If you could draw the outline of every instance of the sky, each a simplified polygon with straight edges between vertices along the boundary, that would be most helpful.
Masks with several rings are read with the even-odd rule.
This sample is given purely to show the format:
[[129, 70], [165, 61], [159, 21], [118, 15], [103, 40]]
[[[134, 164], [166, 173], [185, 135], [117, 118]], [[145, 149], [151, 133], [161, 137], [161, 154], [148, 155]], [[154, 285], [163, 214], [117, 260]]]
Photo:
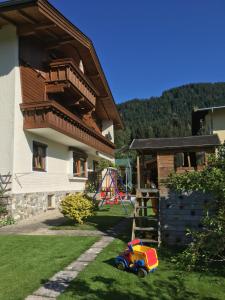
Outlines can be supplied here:
[[225, 81], [225, 0], [106, 0], [48, 0], [93, 41], [95, 47], [115, 99], [117, 103], [134, 98], [148, 98], [152, 96], [160, 96], [164, 90], [190, 83]]
[[152, 96], [160, 96], [164, 90], [190, 83], [201, 82], [210, 82], [225, 81], [225, 0], [112, 0], [51, 0], [49, 1], [86, 34], [92, 39], [96, 49], [114, 97], [117, 103], [134, 98], [148, 98]]

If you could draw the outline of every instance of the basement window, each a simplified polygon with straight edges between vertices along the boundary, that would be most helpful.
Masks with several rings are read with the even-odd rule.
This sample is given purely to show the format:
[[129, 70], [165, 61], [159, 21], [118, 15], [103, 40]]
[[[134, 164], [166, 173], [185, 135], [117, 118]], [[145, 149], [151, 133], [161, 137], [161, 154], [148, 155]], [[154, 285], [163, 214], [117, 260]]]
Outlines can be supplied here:
[[34, 141], [33, 142], [33, 171], [46, 171], [46, 159], [47, 145]]

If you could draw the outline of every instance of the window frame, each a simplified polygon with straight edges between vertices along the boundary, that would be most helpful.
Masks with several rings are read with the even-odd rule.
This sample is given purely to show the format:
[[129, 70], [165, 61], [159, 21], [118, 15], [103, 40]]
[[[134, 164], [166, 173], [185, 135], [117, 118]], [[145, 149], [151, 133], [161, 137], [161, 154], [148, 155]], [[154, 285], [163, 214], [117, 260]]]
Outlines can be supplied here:
[[[87, 171], [88, 173], [87, 162], [87, 157], [84, 155], [75, 151], [73, 151], [72, 154], [72, 165], [73, 171], [72, 169], [73, 175], [73, 177], [83, 178], [87, 178], [88, 176]], [[74, 171], [76, 171], [75, 167], [76, 169], [77, 167], [77, 172]], [[81, 170], [81, 169], [83, 169], [82, 173]], [[77, 162], [77, 166], [75, 165]], [[83, 162], [83, 167], [82, 165]]]
[[[32, 160], [32, 171], [37, 172], [47, 172], [47, 151], [48, 145], [35, 141], [33, 141], [33, 145]], [[44, 166], [41, 166], [41, 168], [35, 167], [35, 162], [34, 164], [35, 156], [35, 147], [41, 147], [44, 152], [44, 156], [41, 156], [41, 159], [44, 159]]]

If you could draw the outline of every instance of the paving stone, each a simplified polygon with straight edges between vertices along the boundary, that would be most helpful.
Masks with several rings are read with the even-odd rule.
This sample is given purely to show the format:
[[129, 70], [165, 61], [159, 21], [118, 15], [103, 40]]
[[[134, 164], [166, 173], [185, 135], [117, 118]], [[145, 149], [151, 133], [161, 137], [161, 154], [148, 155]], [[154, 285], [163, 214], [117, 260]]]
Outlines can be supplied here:
[[74, 271], [65, 270], [61, 271], [55, 274], [50, 280], [51, 281], [57, 281], [62, 282], [62, 281], [66, 282], [70, 282], [74, 278], [77, 276], [78, 272]]
[[97, 254], [95, 253], [83, 253], [77, 260], [77, 261], [90, 262], [92, 261], [96, 258]]
[[66, 270], [70, 270], [79, 272], [83, 270], [88, 264], [88, 262], [78, 261], [76, 261], [72, 263], [65, 268]]
[[53, 298], [58, 296], [63, 292], [64, 292], [67, 287], [68, 287], [70, 282], [78, 275], [78, 272], [76, 271], [71, 271], [65, 270], [57, 273], [45, 284], [35, 292], [34, 291], [34, 295], [42, 296], [47, 297], [51, 297]]
[[31, 295], [26, 298], [24, 299], [27, 300], [55, 300], [56, 298], [43, 297], [41, 296]]
[[92, 247], [88, 249], [85, 253], [90, 254], [94, 253], [97, 254], [101, 252], [102, 251], [102, 247]]

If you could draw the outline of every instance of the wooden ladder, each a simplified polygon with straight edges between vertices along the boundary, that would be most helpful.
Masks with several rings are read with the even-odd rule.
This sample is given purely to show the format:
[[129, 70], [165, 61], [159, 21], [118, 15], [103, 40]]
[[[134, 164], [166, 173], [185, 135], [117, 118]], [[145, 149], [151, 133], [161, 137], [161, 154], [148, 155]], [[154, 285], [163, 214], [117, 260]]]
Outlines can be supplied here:
[[136, 193], [136, 198], [133, 218], [132, 235], [132, 239], [140, 238], [144, 242], [152, 244], [160, 245], [161, 240], [160, 231], [159, 208], [160, 208], [159, 201], [160, 201], [159, 192], [157, 189], [139, 189]]

